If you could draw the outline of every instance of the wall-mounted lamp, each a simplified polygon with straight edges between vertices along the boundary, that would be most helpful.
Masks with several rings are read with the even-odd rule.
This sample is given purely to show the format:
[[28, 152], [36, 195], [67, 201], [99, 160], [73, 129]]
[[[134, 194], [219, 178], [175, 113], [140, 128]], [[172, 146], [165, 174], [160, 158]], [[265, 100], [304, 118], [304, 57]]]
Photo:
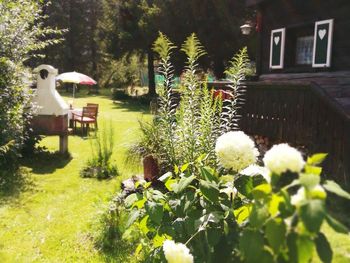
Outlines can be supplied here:
[[243, 35], [249, 35], [251, 32], [253, 27], [252, 27], [251, 23], [247, 22], [247, 23], [241, 26], [240, 27], [241, 31]]

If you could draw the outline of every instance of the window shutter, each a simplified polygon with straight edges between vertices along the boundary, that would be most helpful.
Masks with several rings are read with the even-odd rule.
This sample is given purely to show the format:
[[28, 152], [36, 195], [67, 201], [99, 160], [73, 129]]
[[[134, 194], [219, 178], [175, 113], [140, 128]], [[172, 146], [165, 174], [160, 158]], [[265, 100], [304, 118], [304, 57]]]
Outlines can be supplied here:
[[285, 28], [281, 28], [281, 29], [272, 30], [271, 32], [270, 59], [270, 68], [273, 69], [282, 69], [284, 66], [284, 62], [285, 42]]
[[329, 19], [331, 20], [327, 20], [319, 21], [315, 23], [314, 39], [313, 66], [315, 68], [326, 67], [330, 67], [331, 65], [332, 39], [333, 41], [333, 19]]

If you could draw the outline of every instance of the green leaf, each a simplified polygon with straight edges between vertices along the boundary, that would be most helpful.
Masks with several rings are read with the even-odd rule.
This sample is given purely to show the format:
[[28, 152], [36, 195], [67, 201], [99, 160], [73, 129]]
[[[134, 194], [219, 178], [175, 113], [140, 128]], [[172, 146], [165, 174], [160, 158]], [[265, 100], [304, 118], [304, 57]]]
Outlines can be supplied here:
[[142, 195], [138, 193], [134, 193], [130, 195], [125, 199], [124, 203], [126, 208], [130, 208], [134, 203], [142, 199]]
[[167, 189], [167, 190], [171, 192], [174, 191], [174, 186], [178, 185], [177, 184], [177, 180], [175, 179], [170, 179], [166, 181], [165, 186]]
[[174, 170], [175, 174], [179, 174], [179, 168], [176, 164], [174, 167]]
[[323, 233], [319, 233], [315, 240], [316, 246], [317, 251], [320, 258], [324, 263], [331, 263], [332, 261], [333, 256], [333, 252], [331, 247], [327, 239]]
[[210, 228], [208, 229], [207, 230], [207, 238], [209, 245], [213, 247], [217, 245], [220, 240], [220, 239], [223, 234], [221, 230], [219, 229]]
[[305, 226], [310, 232], [315, 232], [313, 233], [319, 232], [320, 228], [325, 217], [325, 211], [324, 202], [320, 200], [312, 200], [307, 203], [301, 206], [299, 212], [301, 219]]
[[341, 188], [338, 184], [333, 181], [331, 181], [327, 180], [323, 186], [326, 190], [335, 194], [341, 197], [348, 199], [350, 199], [350, 194]]
[[158, 224], [160, 224], [162, 220], [164, 211], [163, 212], [163, 207], [161, 204], [150, 201], [148, 201], [145, 206], [146, 211], [152, 221]]
[[313, 174], [300, 174], [299, 180], [300, 184], [304, 186], [305, 188], [310, 189], [314, 188], [315, 186], [319, 184], [321, 179], [319, 175]]
[[251, 193], [254, 187], [253, 184], [253, 178], [248, 176], [240, 176], [234, 183], [234, 184], [239, 193], [240, 193], [245, 196], [249, 198], [253, 198], [252, 197]]
[[271, 185], [269, 184], [263, 184], [259, 185], [252, 190], [252, 193], [255, 199], [263, 199], [268, 197], [272, 190]]
[[246, 204], [248, 205], [244, 205], [235, 210], [234, 209], [234, 214], [238, 224], [242, 224], [249, 216], [251, 211], [251, 204]]
[[193, 175], [189, 177], [182, 177], [176, 186], [175, 188], [174, 186], [174, 192], [178, 194], [185, 190], [192, 182], [195, 178], [195, 176]]
[[148, 219], [149, 219], [149, 215], [147, 215], [140, 221], [139, 226], [140, 230], [145, 234], [147, 234], [150, 230], [147, 225]]
[[218, 178], [215, 176], [214, 172], [211, 168], [207, 167], [201, 167], [200, 170], [202, 179], [204, 179], [208, 181], [211, 181], [218, 182]]
[[206, 180], [201, 180], [200, 183], [200, 190], [204, 197], [208, 200], [214, 203], [215, 203], [219, 200], [218, 199], [220, 193], [218, 188], [216, 184], [212, 182], [204, 181]]
[[158, 202], [165, 199], [164, 196], [164, 194], [158, 190], [153, 190], [152, 193], [152, 199], [157, 202]]
[[138, 256], [142, 250], [143, 246], [141, 242], [140, 245], [139, 243], [135, 251], [135, 256]]
[[189, 163], [187, 163], [183, 165], [180, 170], [182, 173], [188, 169], [189, 165]]
[[334, 218], [328, 214], [326, 216], [326, 220], [329, 226], [333, 228], [332, 229], [339, 233], [348, 234], [349, 234], [349, 231], [347, 227]]
[[308, 174], [312, 174], [320, 176], [322, 172], [322, 167], [313, 166], [309, 165], [306, 165], [304, 169], [305, 169], [305, 173]]
[[251, 225], [252, 226], [258, 229], [262, 227], [265, 222], [268, 218], [269, 217], [269, 213], [268, 208], [264, 205], [258, 205], [257, 203], [253, 205], [253, 208], [249, 217], [249, 221]]
[[297, 263], [309, 263], [312, 258], [314, 247], [314, 242], [307, 236], [300, 236], [295, 233], [291, 233], [287, 238], [287, 242], [288, 248], [289, 258], [288, 262]]
[[314, 249], [314, 242], [307, 236], [298, 236], [297, 242], [298, 256], [298, 262], [301, 263], [309, 263], [312, 258]]
[[153, 239], [153, 246], [156, 248], [161, 247], [166, 239], [168, 238], [167, 235], [163, 235], [159, 236], [158, 233]]
[[265, 234], [271, 248], [274, 250], [275, 254], [279, 254], [280, 249], [283, 245], [284, 242], [286, 238], [286, 226], [282, 219], [273, 219], [269, 221], [268, 221], [266, 225], [266, 229]]
[[147, 201], [146, 198], [142, 198], [141, 200], [137, 201], [133, 204], [132, 208], [135, 207], [137, 207], [139, 209], [143, 208], [146, 201]]
[[140, 214], [140, 211], [135, 209], [133, 209], [130, 213], [127, 220], [126, 224], [126, 228], [129, 228], [138, 218]]
[[324, 153], [318, 153], [320, 154], [315, 154], [310, 157], [308, 157], [307, 162], [307, 164], [312, 165], [318, 165], [322, 163], [324, 161], [328, 154]]
[[243, 257], [245, 259], [244, 262], [253, 263], [260, 262], [261, 256], [263, 253], [264, 243], [264, 239], [262, 235], [257, 231], [252, 230], [248, 229], [245, 229], [242, 234], [239, 241], [239, 247]]

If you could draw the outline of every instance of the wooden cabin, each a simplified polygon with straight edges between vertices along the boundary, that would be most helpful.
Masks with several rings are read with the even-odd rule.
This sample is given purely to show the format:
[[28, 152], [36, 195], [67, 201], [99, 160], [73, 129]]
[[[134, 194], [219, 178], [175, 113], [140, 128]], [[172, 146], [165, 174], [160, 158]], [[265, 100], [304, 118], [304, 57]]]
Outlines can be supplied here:
[[256, 61], [258, 80], [247, 83], [247, 92], [246, 103], [242, 110], [242, 129], [251, 134], [257, 134], [268, 137], [272, 140], [278, 142], [284, 141], [297, 146], [304, 145], [309, 153], [324, 152], [329, 153], [325, 166], [325, 176], [349, 185], [350, 181], [350, 1], [346, 0], [246, 0], [248, 6], [257, 10], [255, 27], [258, 41]]

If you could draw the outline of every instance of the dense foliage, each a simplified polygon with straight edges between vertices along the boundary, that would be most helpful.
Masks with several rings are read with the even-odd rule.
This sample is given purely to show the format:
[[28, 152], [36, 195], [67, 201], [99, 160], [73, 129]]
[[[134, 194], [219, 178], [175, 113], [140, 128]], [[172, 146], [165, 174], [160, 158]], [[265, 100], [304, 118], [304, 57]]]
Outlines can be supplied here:
[[[186, 163], [178, 171], [167, 173], [158, 180], [165, 183], [166, 191], [160, 191], [145, 185], [146, 190], [142, 194], [136, 193], [129, 196], [124, 202], [130, 212], [128, 224], [134, 232], [135, 227], [141, 231], [143, 237], [135, 253], [144, 252], [149, 262], [163, 262], [164, 258], [162, 246], [167, 239], [186, 244], [197, 262], [309, 262], [314, 256], [315, 249], [322, 262], [332, 262], [332, 249], [321, 229], [322, 224], [326, 222], [337, 232], [349, 234], [347, 228], [330, 215], [326, 208], [326, 190], [350, 200], [350, 195], [332, 181], [321, 182], [320, 174], [322, 170], [318, 165], [326, 155], [315, 155], [307, 159], [306, 165], [301, 157], [299, 162], [301, 169], [296, 172], [291, 172], [296, 158], [288, 158], [295, 153], [302, 156], [290, 146], [288, 150], [266, 153], [265, 158], [272, 154], [274, 159], [265, 162], [265, 167], [252, 166], [240, 172], [205, 166], [201, 157], [197, 160], [195, 170], [190, 171]], [[275, 173], [272, 163], [285, 168], [284, 172]], [[290, 163], [283, 163], [284, 158], [289, 159]]]
[[18, 167], [15, 161], [25, 141], [28, 137], [27, 125], [30, 120], [35, 107], [31, 102], [31, 91], [29, 88], [30, 75], [25, 65], [32, 57], [39, 56], [41, 51], [48, 46], [59, 42], [58, 38], [52, 38], [61, 34], [61, 32], [43, 26], [42, 3], [30, 0], [16, 1], [10, 1], [6, 0], [0, 2], [0, 109], [0, 146], [4, 146], [1, 151], [0, 168], [1, 172], [0, 179], [5, 176], [6, 170]]

